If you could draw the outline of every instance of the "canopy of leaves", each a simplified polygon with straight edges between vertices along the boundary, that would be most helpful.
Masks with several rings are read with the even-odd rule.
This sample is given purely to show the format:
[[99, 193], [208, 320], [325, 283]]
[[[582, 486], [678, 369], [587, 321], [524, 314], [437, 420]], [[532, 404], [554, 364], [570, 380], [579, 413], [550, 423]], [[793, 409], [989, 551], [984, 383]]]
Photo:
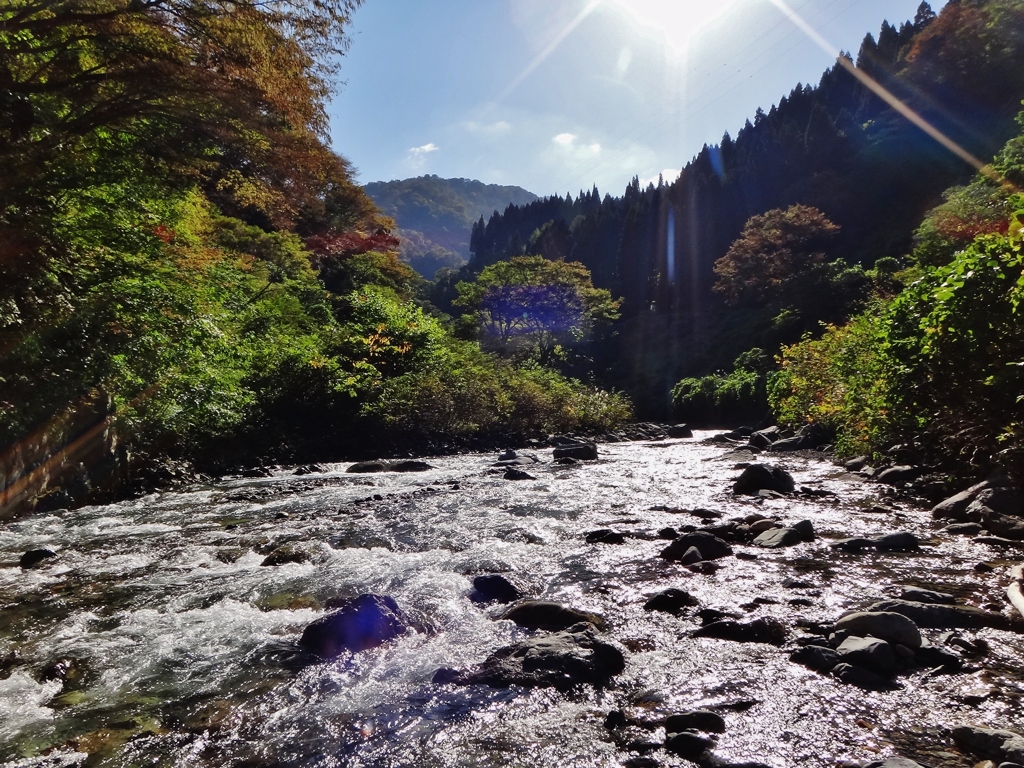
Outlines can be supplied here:
[[552, 261], [540, 256], [522, 256], [484, 268], [475, 283], [458, 283], [459, 296], [455, 304], [471, 310], [470, 319], [475, 322], [484, 340], [504, 352], [525, 351], [543, 363], [551, 361], [561, 346], [581, 340], [597, 326], [605, 325], [617, 318], [619, 304], [608, 291], [593, 287], [589, 270], [577, 262]]
[[813, 280], [814, 270], [826, 260], [826, 249], [840, 230], [819, 210], [808, 206], [794, 205], [785, 210], [775, 209], [751, 218], [744, 227], [742, 234], [715, 265], [715, 273], [718, 277], [714, 290], [724, 295], [729, 304], [785, 303], [804, 290], [802, 283]]

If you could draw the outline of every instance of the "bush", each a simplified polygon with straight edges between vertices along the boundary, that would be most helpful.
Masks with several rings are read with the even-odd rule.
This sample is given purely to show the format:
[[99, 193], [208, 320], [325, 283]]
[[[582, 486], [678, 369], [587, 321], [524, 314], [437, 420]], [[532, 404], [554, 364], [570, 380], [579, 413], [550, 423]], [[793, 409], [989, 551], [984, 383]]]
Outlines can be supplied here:
[[885, 311], [884, 304], [877, 304], [844, 326], [827, 326], [821, 337], [815, 340], [809, 336], [799, 343], [783, 349], [780, 358], [780, 369], [772, 378], [768, 388], [769, 402], [778, 422], [792, 426], [815, 423], [837, 431], [836, 452], [842, 456], [854, 455], [879, 448], [894, 428], [891, 418], [889, 361], [884, 352], [884, 334], [881, 317]]
[[685, 378], [679, 381], [672, 390], [672, 399], [676, 417], [689, 423], [704, 425], [737, 425], [741, 423], [755, 423], [761, 421], [769, 411], [766, 389], [766, 384], [771, 361], [762, 349], [755, 348], [740, 355], [734, 363], [734, 370], [728, 374], [720, 373], [698, 378]]

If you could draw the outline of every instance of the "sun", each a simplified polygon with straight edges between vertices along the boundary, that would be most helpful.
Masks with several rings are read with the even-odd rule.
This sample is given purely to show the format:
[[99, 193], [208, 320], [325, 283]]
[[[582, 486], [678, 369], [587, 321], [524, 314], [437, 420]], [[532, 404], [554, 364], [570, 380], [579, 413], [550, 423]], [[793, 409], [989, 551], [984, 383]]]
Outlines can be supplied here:
[[603, 0], [605, 5], [620, 9], [633, 19], [635, 25], [663, 38], [678, 52], [685, 52], [694, 37], [710, 24], [734, 11], [750, 0], [721, 0], [717, 2], [686, 0]]

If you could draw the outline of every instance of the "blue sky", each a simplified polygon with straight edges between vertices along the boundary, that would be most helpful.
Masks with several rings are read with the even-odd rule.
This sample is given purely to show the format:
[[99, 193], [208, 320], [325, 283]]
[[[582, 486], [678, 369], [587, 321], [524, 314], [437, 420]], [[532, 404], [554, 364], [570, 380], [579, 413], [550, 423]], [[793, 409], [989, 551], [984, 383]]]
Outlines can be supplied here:
[[[726, 130], [734, 135], [759, 106], [767, 110], [799, 82], [815, 83], [834, 59], [823, 44], [855, 54], [866, 31], [876, 34], [884, 18], [896, 24], [913, 18], [920, 0], [507, 0], [367, 0], [353, 17], [351, 49], [342, 64], [340, 85], [329, 110], [333, 147], [354, 163], [361, 183], [430, 174], [521, 186], [542, 195], [599, 187], [602, 193], [620, 194], [634, 174], [646, 180], [677, 172], [706, 143], [716, 143]], [[815, 41], [794, 22], [795, 14], [824, 39]], [[937, 13], [945, 2], [931, 2]]]

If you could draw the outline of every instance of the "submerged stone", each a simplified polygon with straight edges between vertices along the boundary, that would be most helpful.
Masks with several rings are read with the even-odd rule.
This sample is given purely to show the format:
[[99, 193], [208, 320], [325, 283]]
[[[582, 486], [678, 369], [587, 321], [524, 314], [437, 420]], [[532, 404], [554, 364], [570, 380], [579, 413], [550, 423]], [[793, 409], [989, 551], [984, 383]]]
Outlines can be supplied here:
[[510, 620], [518, 625], [528, 629], [539, 629], [549, 631], [558, 631], [565, 630], [582, 622], [599, 626], [603, 626], [603, 619], [598, 615], [577, 610], [552, 601], [532, 600], [524, 600], [510, 607], [500, 618]]
[[402, 611], [391, 597], [368, 594], [363, 594], [352, 600], [339, 610], [315, 621], [304, 630], [299, 643], [304, 650], [326, 659], [333, 659], [345, 651], [358, 652], [376, 647], [406, 633], [414, 624]]
[[562, 632], [533, 637], [498, 650], [473, 671], [439, 670], [433, 680], [438, 683], [483, 684], [498, 688], [516, 685], [527, 687], [551, 687], [561, 690], [568, 690], [582, 684], [601, 686], [625, 669], [625, 659], [621, 650], [613, 644], [598, 639], [598, 631], [593, 625], [585, 622], [574, 625]]
[[497, 574], [476, 576], [473, 581], [474, 592], [471, 596], [476, 602], [490, 602], [509, 603], [522, 598], [523, 594], [520, 589], [505, 577]]
[[44, 548], [40, 548], [27, 551], [20, 557], [19, 564], [22, 569], [32, 569], [37, 567], [45, 561], [57, 557], [56, 552]]

